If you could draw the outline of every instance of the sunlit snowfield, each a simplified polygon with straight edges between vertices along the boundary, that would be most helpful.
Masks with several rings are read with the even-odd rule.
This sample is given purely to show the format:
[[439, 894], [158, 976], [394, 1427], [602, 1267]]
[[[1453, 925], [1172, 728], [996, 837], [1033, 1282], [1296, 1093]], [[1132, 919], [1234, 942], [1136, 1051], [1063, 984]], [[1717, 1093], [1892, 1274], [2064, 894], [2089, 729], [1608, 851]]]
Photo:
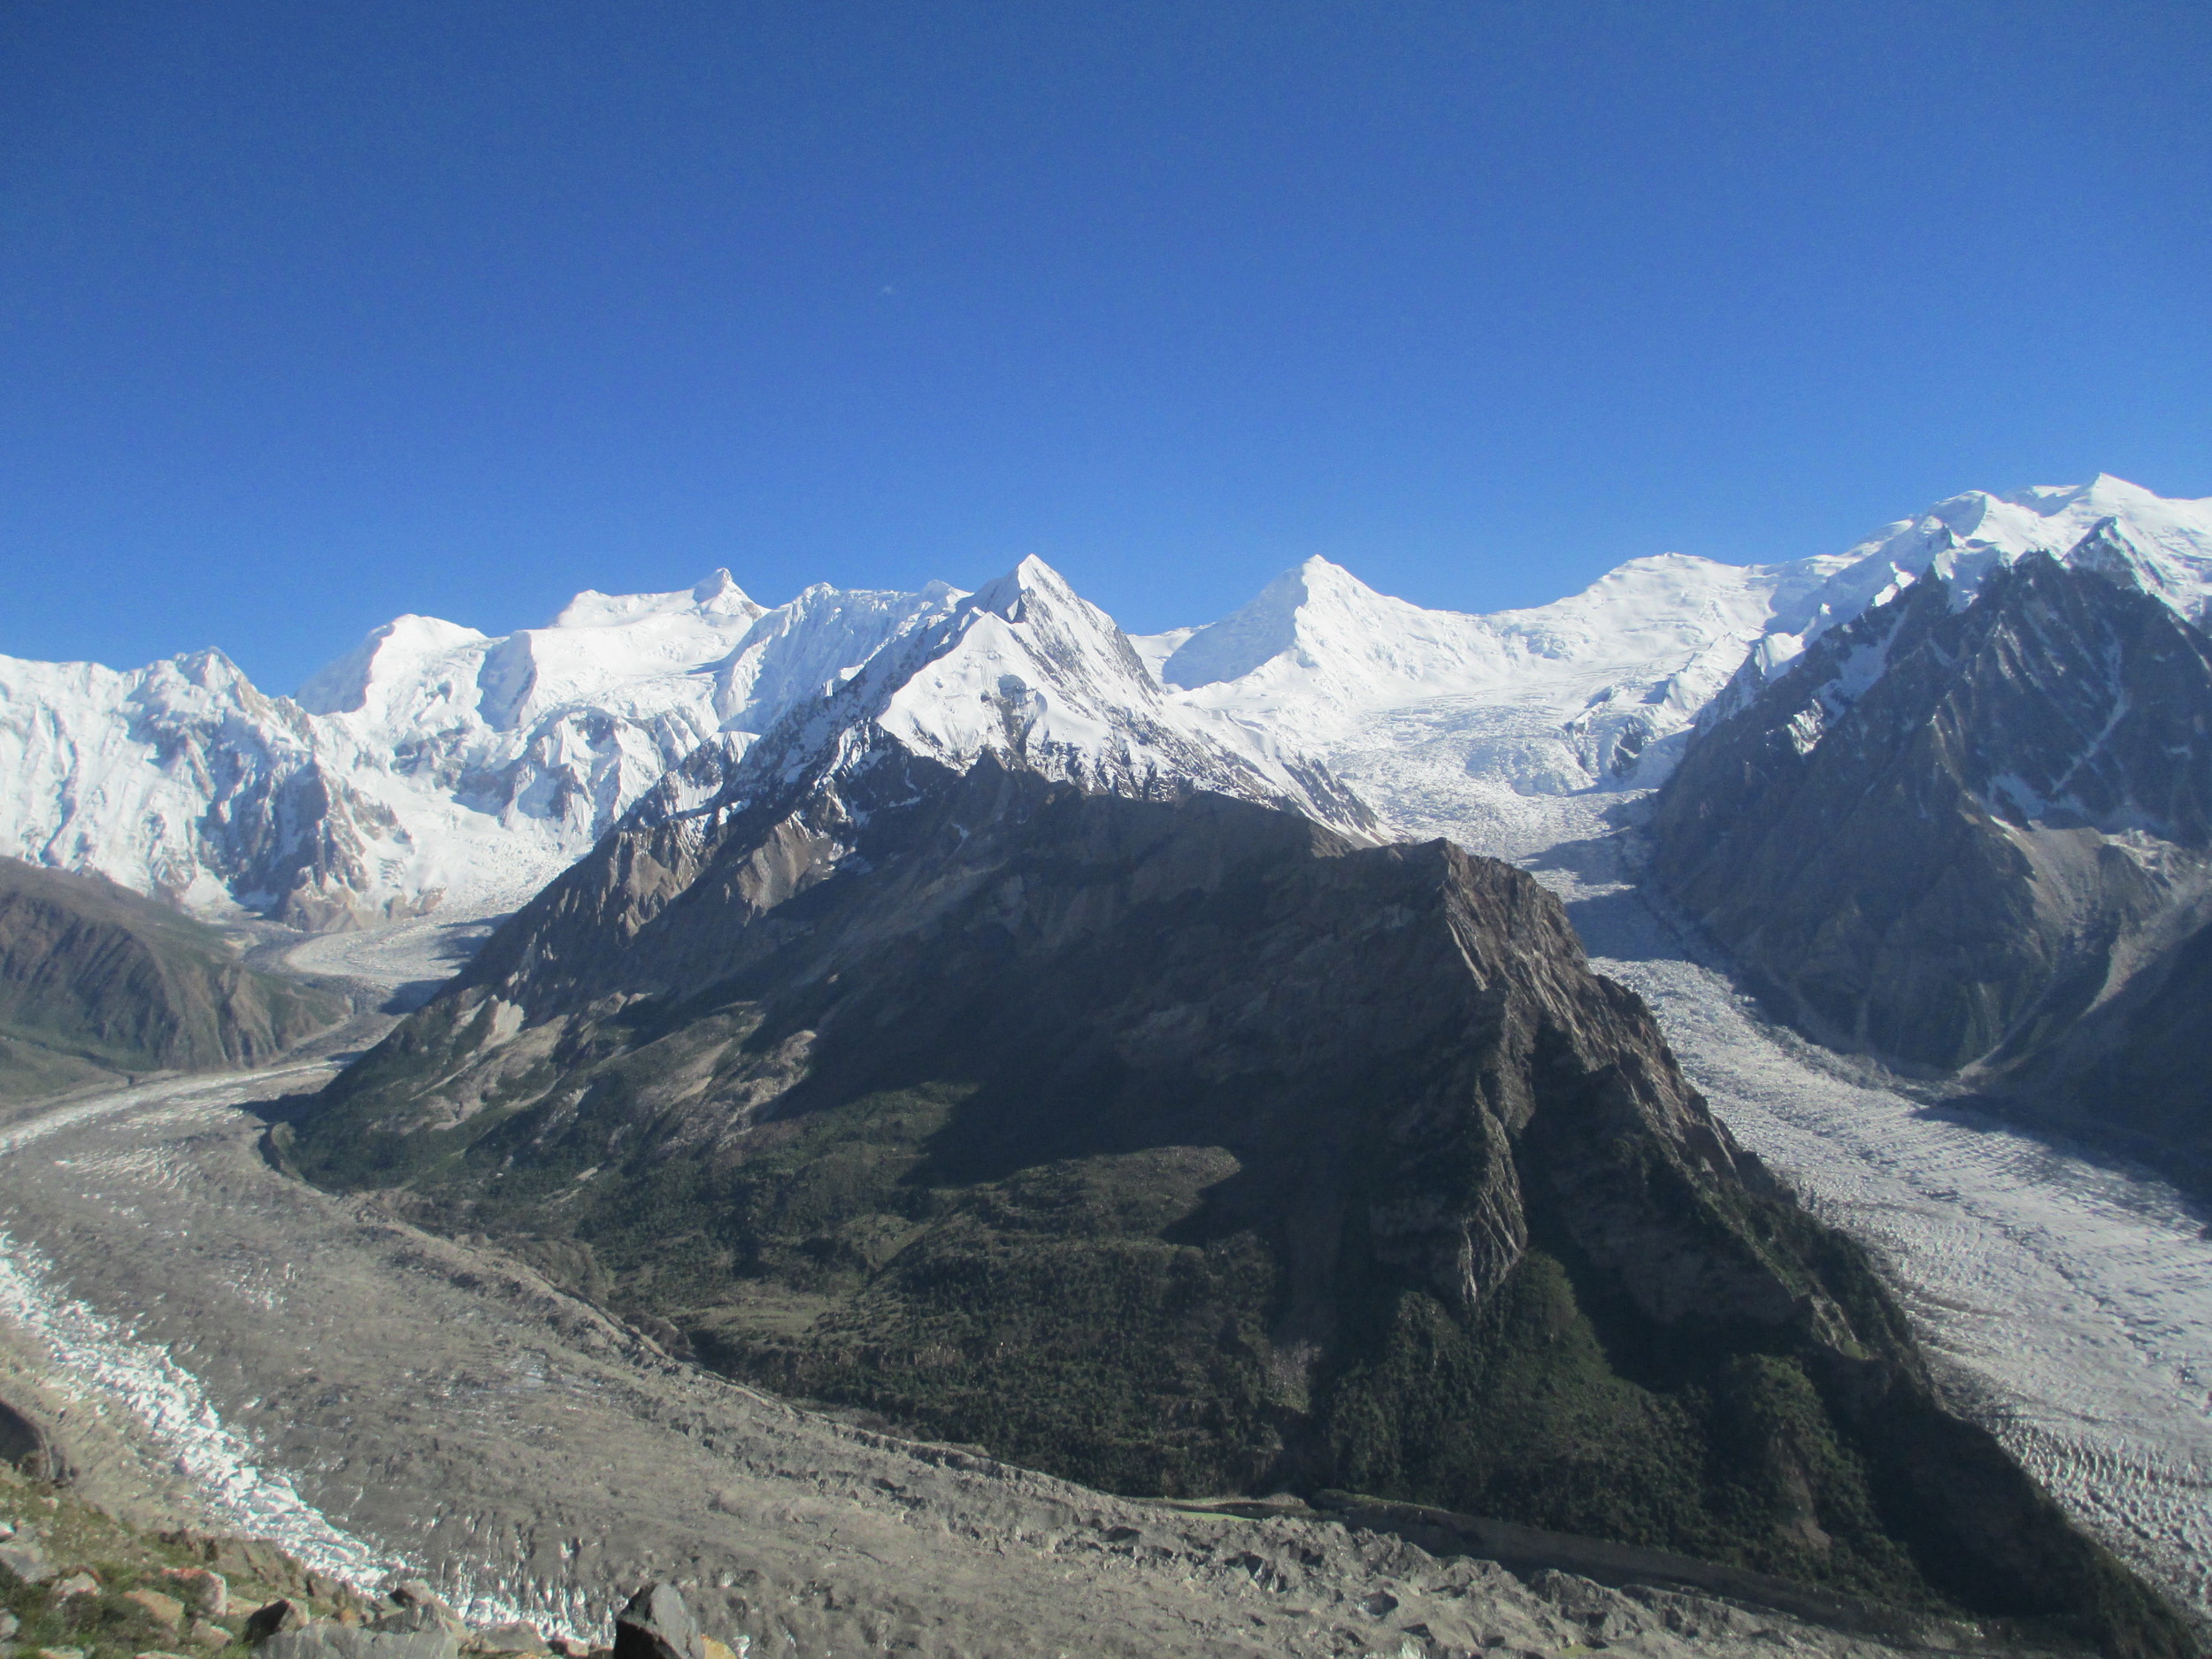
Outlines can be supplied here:
[[1640, 854], [1635, 792], [1523, 795], [1494, 782], [1520, 746], [1540, 755], [1556, 727], [1546, 699], [1523, 711], [1488, 699], [1480, 706], [1437, 703], [1378, 726], [1388, 747], [1333, 756], [1333, 764], [1404, 833], [1441, 835], [1525, 866], [1567, 902], [1595, 966], [1648, 1000], [1681, 1064], [1738, 1137], [1797, 1187], [1811, 1209], [1871, 1246], [1886, 1266], [1961, 1406], [1993, 1428], [2055, 1494], [2116, 1549], [2212, 1617], [2212, 1247], [2203, 1214], [2162, 1181], [1975, 1115], [1925, 1103], [1854, 1076], [1847, 1065], [1767, 1022], [1632, 885]]

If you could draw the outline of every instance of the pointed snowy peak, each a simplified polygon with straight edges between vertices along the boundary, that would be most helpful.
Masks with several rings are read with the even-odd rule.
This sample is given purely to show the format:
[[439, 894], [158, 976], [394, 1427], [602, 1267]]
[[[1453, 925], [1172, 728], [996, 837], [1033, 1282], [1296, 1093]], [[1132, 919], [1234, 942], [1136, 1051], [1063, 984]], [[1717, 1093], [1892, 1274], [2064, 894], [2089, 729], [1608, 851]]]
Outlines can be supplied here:
[[989, 611], [1010, 621], [1023, 621], [1027, 605], [1033, 601], [1050, 606], [1082, 608], [1111, 626], [1110, 619], [1081, 599], [1060, 573], [1043, 560], [1033, 555], [1024, 557], [1012, 571], [986, 583], [965, 599], [965, 608]]
[[1344, 633], [1341, 627], [1333, 630], [1315, 614], [1322, 611], [1356, 614], [1395, 603], [1373, 591], [1344, 569], [1317, 555], [1273, 579], [1254, 599], [1227, 617], [1193, 634], [1163, 664], [1160, 675], [1168, 685], [1186, 690], [1243, 678], [1279, 656], [1299, 649], [1302, 633]]
[[744, 593], [727, 569], [718, 567], [694, 587], [690, 593], [694, 603], [701, 608], [732, 611], [749, 610], [755, 615], [760, 614], [763, 609]]
[[409, 612], [372, 630], [354, 649], [319, 670], [300, 687], [293, 699], [311, 714], [330, 714], [363, 711], [399, 687], [424, 674], [437, 659], [488, 642], [488, 636], [471, 627]]
[[1077, 595], [1058, 572], [1033, 556], [962, 600], [946, 620], [916, 638], [913, 651], [885, 655], [882, 679], [889, 688], [875, 719], [908, 746], [964, 765], [987, 749], [1025, 749], [1033, 741], [1046, 749], [1093, 748], [1134, 718], [1154, 718], [1164, 703], [1161, 693], [1112, 618]]
[[1171, 798], [1202, 790], [1286, 806], [1358, 836], [1372, 830], [1372, 814], [1323, 770], [1241, 721], [1167, 698], [1111, 617], [1082, 598], [1048, 565], [1033, 557], [888, 643], [818, 700], [795, 707], [731, 764], [707, 760], [659, 787], [639, 809], [642, 819], [716, 818], [764, 802], [793, 800], [828, 788], [899, 752], [964, 773], [985, 757], [1091, 790], [1143, 798]]

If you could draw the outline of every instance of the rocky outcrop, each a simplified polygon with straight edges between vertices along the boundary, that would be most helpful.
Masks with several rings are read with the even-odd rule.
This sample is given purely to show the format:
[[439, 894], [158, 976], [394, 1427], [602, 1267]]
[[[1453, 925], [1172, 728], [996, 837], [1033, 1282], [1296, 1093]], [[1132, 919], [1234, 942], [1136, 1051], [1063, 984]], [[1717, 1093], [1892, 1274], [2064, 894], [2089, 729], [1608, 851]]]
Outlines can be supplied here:
[[343, 1017], [349, 1009], [338, 996], [248, 970], [221, 933], [101, 879], [0, 859], [0, 1091], [28, 1089], [113, 1073], [259, 1065]]
[[60, 1484], [70, 1479], [69, 1462], [46, 1428], [6, 1402], [0, 1402], [0, 1458], [31, 1479]]
[[676, 1586], [656, 1583], [640, 1589], [616, 1617], [614, 1659], [706, 1659], [703, 1636]]
[[1800, 1212], [1705, 1110], [1634, 995], [1590, 973], [1561, 906], [1525, 874], [1445, 844], [1366, 848], [1297, 815], [1209, 795], [1152, 802], [1091, 794], [983, 757], [964, 773], [890, 746], [810, 769], [757, 770], [695, 814], [640, 814], [501, 931], [465, 976], [299, 1114], [291, 1152], [311, 1179], [383, 1190], [423, 1221], [492, 1235], [712, 1363], [785, 1391], [865, 1403], [928, 1434], [1125, 1490], [1179, 1493], [1331, 1485], [1707, 1555], [1924, 1603], [2076, 1619], [2116, 1650], [2169, 1651], [2175, 1637], [2155, 1600], [2070, 1527], [1986, 1436], [1941, 1410], [1901, 1318], [1855, 1248]]
[[2079, 1120], [2131, 1123], [2170, 1148], [2204, 1149], [2212, 1122], [2192, 1045], [2162, 998], [2187, 995], [2193, 945], [2212, 913], [2212, 642], [2134, 580], [2133, 550], [2108, 524], [2061, 562], [2037, 553], [1988, 575], [1970, 604], [1933, 577], [1827, 635], [1740, 710], [1701, 732], [1661, 795], [1653, 826], [1657, 879], [1669, 895], [1738, 957], [1783, 1013], [1819, 1041], [1925, 1075], [1963, 1075], [1998, 1094], [2062, 1106]]

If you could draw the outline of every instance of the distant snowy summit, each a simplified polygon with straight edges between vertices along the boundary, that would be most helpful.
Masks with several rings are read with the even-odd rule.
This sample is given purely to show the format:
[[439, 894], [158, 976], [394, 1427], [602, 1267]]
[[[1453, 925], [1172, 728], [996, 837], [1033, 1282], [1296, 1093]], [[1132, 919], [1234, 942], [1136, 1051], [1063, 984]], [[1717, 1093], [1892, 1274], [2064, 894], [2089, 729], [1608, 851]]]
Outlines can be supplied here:
[[310, 929], [358, 926], [422, 912], [445, 902], [523, 897], [588, 849], [641, 794], [707, 740], [759, 730], [794, 701], [816, 695], [908, 627], [942, 613], [957, 595], [941, 586], [916, 595], [809, 589], [784, 606], [764, 610], [721, 571], [690, 589], [642, 595], [579, 595], [549, 626], [496, 639], [439, 619], [408, 615], [383, 626], [288, 698], [265, 696], [217, 651], [182, 657], [132, 672], [0, 658], [0, 849], [36, 864], [89, 871], [209, 914], [236, 906]]
[[1132, 640], [1036, 559], [971, 595], [940, 583], [915, 595], [812, 588], [776, 608], [761, 607], [725, 571], [672, 594], [579, 595], [546, 626], [501, 637], [414, 615], [385, 625], [288, 698], [265, 695], [217, 651], [182, 657], [134, 672], [0, 658], [0, 851], [53, 867], [92, 871], [208, 914], [238, 907], [311, 929], [367, 925], [446, 905], [522, 897], [580, 856], [629, 810], [690, 810], [733, 786], [748, 749], [771, 731], [794, 766], [825, 743], [895, 743], [963, 767], [984, 754], [1118, 794], [1205, 788], [1287, 803], [1356, 833], [1487, 833], [1507, 852], [1547, 797], [1661, 780], [1702, 711], [1728, 687], [1775, 675], [1822, 634], [1933, 572], [1966, 600], [1984, 573], [2033, 550], [2065, 555], [2108, 519], [2132, 564], [2119, 574], [2200, 624], [2212, 600], [2212, 502], [2174, 501], [2103, 476], [2083, 487], [1958, 495], [1835, 555], [1743, 567], [1673, 554], [1636, 559], [1555, 604], [1485, 616], [1428, 610], [1378, 594], [1327, 560], [1310, 560], [1213, 625]]
[[1742, 567], [1672, 553], [1628, 561], [1581, 593], [1542, 607], [1479, 616], [1428, 611], [1376, 594], [1338, 566], [1317, 558], [1279, 578], [1246, 607], [1211, 626], [1136, 641], [1167, 684], [1192, 701], [1298, 738], [1403, 833], [1448, 833], [1510, 857], [1536, 849], [1554, 831], [1548, 802], [1589, 789], [1659, 785], [1717, 698], [1739, 702], [1780, 672], [1816, 639], [1932, 574], [1947, 581], [1955, 604], [1970, 603], [1986, 573], [2035, 551], [2068, 558], [2108, 521], [2131, 555], [2128, 569], [2105, 572], [2143, 588], [2200, 627], [2212, 603], [2212, 500], [2170, 500], [2102, 474], [2083, 487], [2038, 487], [2004, 496], [1970, 491], [1888, 525], [1840, 553]]

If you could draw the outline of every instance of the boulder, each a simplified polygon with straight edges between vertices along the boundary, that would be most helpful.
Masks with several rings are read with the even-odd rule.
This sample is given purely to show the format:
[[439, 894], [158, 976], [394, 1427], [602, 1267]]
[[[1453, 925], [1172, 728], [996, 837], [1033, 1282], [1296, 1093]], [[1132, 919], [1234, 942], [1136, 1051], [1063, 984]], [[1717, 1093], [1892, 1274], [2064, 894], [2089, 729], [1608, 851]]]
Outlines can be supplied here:
[[426, 1580], [412, 1578], [389, 1583], [385, 1593], [386, 1610], [369, 1623], [368, 1629], [377, 1633], [442, 1632], [452, 1637], [457, 1644], [468, 1635], [467, 1625]]
[[51, 1594], [57, 1601], [84, 1595], [97, 1595], [102, 1587], [99, 1578], [88, 1571], [80, 1570], [54, 1585]]
[[184, 1603], [176, 1598], [155, 1590], [142, 1588], [125, 1593], [122, 1599], [138, 1607], [157, 1623], [171, 1630], [178, 1629], [184, 1623], [186, 1609]]
[[311, 1616], [305, 1607], [288, 1598], [280, 1598], [258, 1609], [248, 1617], [242, 1638], [249, 1646], [261, 1645], [280, 1634], [299, 1629], [308, 1623]]
[[260, 1659], [458, 1659], [459, 1642], [455, 1632], [437, 1626], [410, 1630], [380, 1630], [347, 1625], [334, 1620], [316, 1620], [297, 1629], [282, 1632], [263, 1646]]
[[192, 1642], [200, 1646], [219, 1647], [226, 1647], [237, 1639], [236, 1633], [226, 1625], [204, 1617], [195, 1617], [186, 1633]]
[[613, 1659], [707, 1659], [702, 1633], [675, 1586], [657, 1582], [641, 1588], [618, 1615]]
[[0, 1545], [0, 1568], [20, 1582], [28, 1585], [44, 1584], [53, 1578], [57, 1569], [35, 1539], [24, 1534], [14, 1541]]
[[484, 1655], [529, 1655], [544, 1653], [549, 1649], [547, 1640], [534, 1624], [518, 1621], [472, 1632], [464, 1642], [465, 1652]]
[[69, 1478], [70, 1465], [44, 1428], [4, 1401], [0, 1401], [0, 1460], [8, 1463], [33, 1479], [59, 1483]]
[[221, 1617], [227, 1609], [227, 1581], [221, 1573], [204, 1568], [177, 1568], [166, 1570], [164, 1576], [171, 1582], [175, 1594], [196, 1613], [209, 1617]]

